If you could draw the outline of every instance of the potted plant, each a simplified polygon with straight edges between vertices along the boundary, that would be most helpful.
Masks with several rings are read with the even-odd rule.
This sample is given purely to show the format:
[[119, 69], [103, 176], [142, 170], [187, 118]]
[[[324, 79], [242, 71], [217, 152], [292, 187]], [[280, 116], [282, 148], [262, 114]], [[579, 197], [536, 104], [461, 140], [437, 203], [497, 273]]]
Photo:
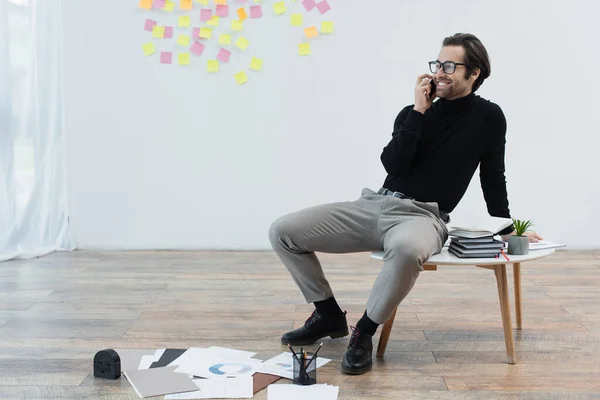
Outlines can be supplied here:
[[523, 234], [531, 229], [529, 228], [534, 225], [530, 220], [525, 221], [512, 218], [515, 231], [515, 234], [509, 237], [508, 248], [508, 253], [514, 255], [525, 255], [529, 253], [529, 238]]

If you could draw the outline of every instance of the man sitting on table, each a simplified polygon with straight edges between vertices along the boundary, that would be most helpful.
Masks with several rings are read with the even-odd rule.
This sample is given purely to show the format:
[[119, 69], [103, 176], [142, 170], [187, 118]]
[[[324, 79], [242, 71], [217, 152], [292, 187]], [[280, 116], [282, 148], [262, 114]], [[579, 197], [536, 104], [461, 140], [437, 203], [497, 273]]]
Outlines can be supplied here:
[[[404, 107], [395, 119], [391, 140], [383, 149], [380, 159], [388, 174], [379, 192], [363, 189], [361, 196], [353, 201], [319, 205], [280, 217], [270, 226], [269, 235], [271, 244], [307, 301], [314, 303], [316, 309], [301, 328], [286, 333], [281, 337], [282, 344], [309, 345], [324, 337], [338, 338], [348, 335], [346, 316], [336, 301], [315, 252], [344, 253], [384, 250], [384, 265], [374, 284], [363, 315], [353, 330], [341, 367], [344, 373], [361, 374], [372, 368], [372, 337], [380, 324], [385, 323], [395, 309], [411, 290], [426, 260], [441, 250], [448, 236], [449, 215], [461, 200], [478, 166], [480, 170], [480, 183], [490, 216], [510, 218], [504, 166], [506, 123], [505, 117], [499, 105], [474, 94], [489, 75], [491, 69], [487, 51], [478, 38], [470, 34], [456, 34], [444, 39], [438, 59], [429, 63], [431, 74], [423, 74], [417, 78], [414, 104]], [[529, 232], [530, 242], [542, 238], [534, 232]], [[514, 227], [500, 233], [506, 241]]]

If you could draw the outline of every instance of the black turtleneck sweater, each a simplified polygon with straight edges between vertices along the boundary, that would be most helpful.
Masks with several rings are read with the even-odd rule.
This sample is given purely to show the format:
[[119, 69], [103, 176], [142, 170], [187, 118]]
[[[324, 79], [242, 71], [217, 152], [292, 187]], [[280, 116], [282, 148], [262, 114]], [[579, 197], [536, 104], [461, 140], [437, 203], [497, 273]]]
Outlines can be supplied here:
[[510, 218], [509, 204], [507, 197], [504, 160], [505, 150], [506, 121], [501, 107], [472, 93], [467, 96], [456, 100], [439, 99], [423, 114], [413, 110], [414, 105], [407, 106], [396, 117], [391, 141], [385, 146], [381, 155], [381, 161], [388, 174], [384, 182], [384, 187], [394, 191], [399, 191], [422, 202], [437, 202], [441, 210], [451, 213], [465, 193], [478, 166], [480, 167], [480, 180], [489, 215]]

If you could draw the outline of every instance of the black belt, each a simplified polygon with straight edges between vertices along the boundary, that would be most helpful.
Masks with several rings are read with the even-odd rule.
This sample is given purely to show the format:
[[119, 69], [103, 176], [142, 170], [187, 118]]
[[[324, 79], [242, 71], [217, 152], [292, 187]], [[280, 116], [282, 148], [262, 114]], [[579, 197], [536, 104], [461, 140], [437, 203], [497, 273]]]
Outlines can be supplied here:
[[[392, 196], [395, 197], [402, 199], [406, 199], [418, 201], [416, 199], [405, 194], [397, 191], [392, 191], [386, 188], [381, 188], [377, 193], [379, 194]], [[440, 217], [445, 223], [449, 223], [450, 219], [450, 218], [449, 214], [442, 210], [439, 210], [440, 216]]]

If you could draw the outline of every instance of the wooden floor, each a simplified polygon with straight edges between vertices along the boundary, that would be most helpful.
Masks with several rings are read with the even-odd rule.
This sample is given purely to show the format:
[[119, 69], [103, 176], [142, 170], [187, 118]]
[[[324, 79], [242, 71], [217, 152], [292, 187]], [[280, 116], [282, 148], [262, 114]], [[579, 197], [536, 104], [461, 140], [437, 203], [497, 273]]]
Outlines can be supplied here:
[[[278, 259], [271, 252], [80, 252], [56, 253], [39, 259], [0, 263], [0, 394], [0, 399], [24, 398], [29, 399], [48, 398], [133, 399], [138, 398], [126, 380], [108, 381], [92, 377], [93, 354], [102, 349], [224, 346], [258, 352], [257, 357], [265, 360], [287, 349], [278, 342], [282, 333], [302, 324], [311, 311]], [[348, 338], [326, 341], [319, 354], [334, 360], [319, 370], [319, 381], [341, 386], [339, 399], [600, 399], [600, 252], [561, 251], [548, 258], [522, 265], [524, 331], [515, 333], [518, 365], [507, 365], [494, 272], [476, 268], [440, 267], [439, 271], [422, 273], [413, 291], [398, 310], [385, 359], [376, 361], [372, 372], [359, 376], [343, 376], [338, 369]], [[349, 323], [353, 326], [362, 313], [371, 285], [381, 266], [366, 253], [347, 255], [319, 255], [341, 306], [348, 311]], [[266, 390], [255, 394], [254, 399], [266, 399]]]

